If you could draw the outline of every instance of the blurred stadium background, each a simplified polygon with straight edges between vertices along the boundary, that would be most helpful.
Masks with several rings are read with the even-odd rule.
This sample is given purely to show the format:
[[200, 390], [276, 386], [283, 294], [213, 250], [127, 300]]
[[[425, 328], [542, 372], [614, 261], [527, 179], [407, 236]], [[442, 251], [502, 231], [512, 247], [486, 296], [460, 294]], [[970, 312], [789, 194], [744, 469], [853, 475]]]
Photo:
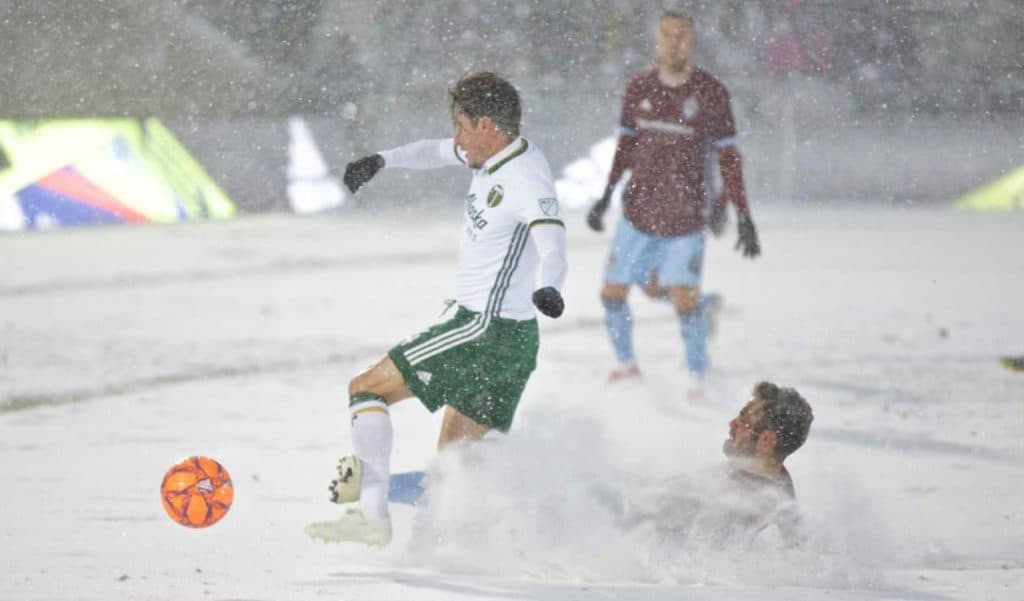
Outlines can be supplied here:
[[[626, 78], [650, 62], [651, 32], [663, 5], [618, 0], [486, 2], [464, 0], [404, 1], [325, 0], [255, 1], [231, 0], [0, 0], [0, 120], [15, 122], [60, 118], [157, 118], [170, 129], [242, 211], [287, 210], [288, 118], [299, 115], [308, 123], [329, 170], [337, 176], [350, 158], [417, 138], [449, 135], [446, 88], [462, 74], [479, 69], [499, 70], [520, 86], [526, 104], [525, 133], [545, 151], [557, 171], [614, 131]], [[1018, 0], [711, 0], [678, 4], [696, 17], [699, 61], [732, 87], [753, 201], [944, 203], [1024, 164], [1024, 5]], [[458, 203], [459, 174], [411, 174], [384, 179], [345, 207], [397, 205], [444, 198]], [[434, 185], [439, 194], [423, 196]]]

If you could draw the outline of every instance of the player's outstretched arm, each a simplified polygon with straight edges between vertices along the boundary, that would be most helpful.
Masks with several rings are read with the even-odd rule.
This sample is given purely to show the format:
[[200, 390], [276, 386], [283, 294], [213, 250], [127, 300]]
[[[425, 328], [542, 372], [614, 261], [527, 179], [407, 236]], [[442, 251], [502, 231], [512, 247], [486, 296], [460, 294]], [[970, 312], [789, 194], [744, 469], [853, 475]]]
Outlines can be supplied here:
[[354, 194], [360, 188], [374, 177], [377, 172], [385, 166], [385, 159], [379, 154], [375, 154], [358, 159], [347, 164], [345, 170], [343, 177], [343, 181], [347, 188]]
[[342, 180], [353, 194], [374, 177], [379, 170], [385, 167], [392, 168], [427, 169], [464, 164], [459, 154], [452, 138], [421, 140], [359, 159], [348, 164]]
[[531, 225], [530, 235], [538, 252], [540, 267], [537, 290], [532, 294], [532, 301], [539, 311], [548, 317], [557, 318], [561, 316], [565, 307], [564, 300], [560, 291], [563, 289], [567, 274], [566, 247], [566, 239], [564, 227], [560, 222], [544, 222]]

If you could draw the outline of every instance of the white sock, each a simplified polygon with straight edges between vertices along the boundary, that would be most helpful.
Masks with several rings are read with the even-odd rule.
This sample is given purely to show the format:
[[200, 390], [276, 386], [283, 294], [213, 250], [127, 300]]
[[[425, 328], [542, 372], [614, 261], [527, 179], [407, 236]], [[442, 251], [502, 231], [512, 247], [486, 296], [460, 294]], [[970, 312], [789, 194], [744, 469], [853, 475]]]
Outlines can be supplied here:
[[353, 401], [350, 405], [352, 439], [355, 453], [362, 463], [362, 478], [360, 492], [359, 506], [365, 516], [372, 519], [383, 519], [389, 517], [388, 499], [390, 472], [390, 458], [393, 439], [393, 431], [387, 404], [379, 397], [365, 398], [370, 395], [359, 395], [364, 397]]

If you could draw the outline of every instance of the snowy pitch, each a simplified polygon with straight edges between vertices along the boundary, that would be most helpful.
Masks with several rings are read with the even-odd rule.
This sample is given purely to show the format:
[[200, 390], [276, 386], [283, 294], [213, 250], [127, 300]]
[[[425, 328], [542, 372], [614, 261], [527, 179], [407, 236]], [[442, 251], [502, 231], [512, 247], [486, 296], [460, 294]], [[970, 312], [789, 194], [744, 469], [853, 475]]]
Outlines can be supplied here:
[[[968, 215], [943, 210], [755, 208], [765, 254], [751, 263], [732, 251], [735, 232], [709, 244], [706, 287], [724, 295], [707, 401], [687, 402], [677, 327], [668, 307], [635, 295], [636, 348], [647, 377], [639, 383], [607, 387], [603, 378], [613, 362], [597, 297], [609, 234], [587, 231], [580, 214], [569, 214], [570, 270], [565, 317], [542, 321], [541, 357], [510, 436], [465, 454], [434, 459], [439, 420], [412, 399], [395, 408], [394, 472], [431, 468], [445, 474], [424, 509], [393, 505], [396, 541], [384, 551], [314, 542], [303, 535], [303, 524], [339, 515], [326, 497], [336, 457], [349, 451], [346, 381], [395, 342], [437, 320], [452, 287], [459, 209], [440, 216], [406, 212], [311, 218], [268, 216], [223, 223], [52, 232], [0, 238], [0, 599], [181, 599], [623, 600], [1024, 599], [1024, 375], [1000, 367], [999, 355], [1024, 353], [1024, 215]], [[631, 483], [646, 482], [645, 495], [673, 495], [680, 486], [695, 486], [718, 461], [728, 422], [760, 378], [795, 387], [813, 404], [816, 417], [808, 443], [788, 462], [812, 535], [804, 550], [780, 554], [766, 547], [721, 552], [650, 529], [624, 530], [614, 517], [616, 501], [644, 502]], [[233, 474], [235, 506], [221, 523], [204, 531], [172, 524], [159, 506], [158, 487], [165, 468], [192, 453], [214, 456]]]

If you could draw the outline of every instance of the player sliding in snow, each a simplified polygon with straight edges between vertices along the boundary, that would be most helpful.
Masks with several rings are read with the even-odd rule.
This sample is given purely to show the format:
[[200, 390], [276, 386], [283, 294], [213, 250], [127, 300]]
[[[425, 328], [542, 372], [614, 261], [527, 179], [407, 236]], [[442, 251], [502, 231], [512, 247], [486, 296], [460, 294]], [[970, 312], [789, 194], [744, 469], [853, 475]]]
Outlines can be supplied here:
[[306, 530], [310, 536], [332, 542], [350, 541], [383, 546], [392, 540], [388, 500], [392, 431], [388, 406], [415, 395], [432, 412], [446, 405], [438, 449], [458, 440], [479, 440], [490, 429], [508, 431], [529, 376], [535, 368], [539, 339], [535, 308], [548, 317], [558, 318], [565, 308], [561, 292], [567, 273], [565, 235], [549, 164], [541, 152], [519, 134], [521, 111], [519, 94], [509, 82], [490, 72], [467, 75], [450, 90], [455, 139], [423, 140], [356, 160], [347, 166], [343, 180], [353, 194], [383, 167], [422, 169], [464, 164], [474, 172], [464, 207], [455, 290], [458, 309], [453, 317], [391, 348], [386, 356], [351, 380], [349, 386], [352, 441], [356, 456], [341, 458], [338, 479], [331, 484], [333, 502], [359, 502], [338, 521], [310, 524]]
[[773, 525], [777, 527], [784, 543], [792, 545], [800, 541], [800, 520], [793, 481], [783, 462], [806, 441], [813, 418], [812, 408], [795, 389], [781, 387], [769, 382], [760, 382], [754, 387], [751, 399], [729, 423], [729, 436], [722, 448], [729, 459], [722, 478], [716, 482], [689, 483], [683, 478], [669, 483], [667, 492], [663, 482], [630, 501], [624, 516], [625, 525], [633, 527], [649, 523], [665, 534], [673, 534], [690, 541], [707, 543], [715, 547], [751, 544], [758, 534]]

